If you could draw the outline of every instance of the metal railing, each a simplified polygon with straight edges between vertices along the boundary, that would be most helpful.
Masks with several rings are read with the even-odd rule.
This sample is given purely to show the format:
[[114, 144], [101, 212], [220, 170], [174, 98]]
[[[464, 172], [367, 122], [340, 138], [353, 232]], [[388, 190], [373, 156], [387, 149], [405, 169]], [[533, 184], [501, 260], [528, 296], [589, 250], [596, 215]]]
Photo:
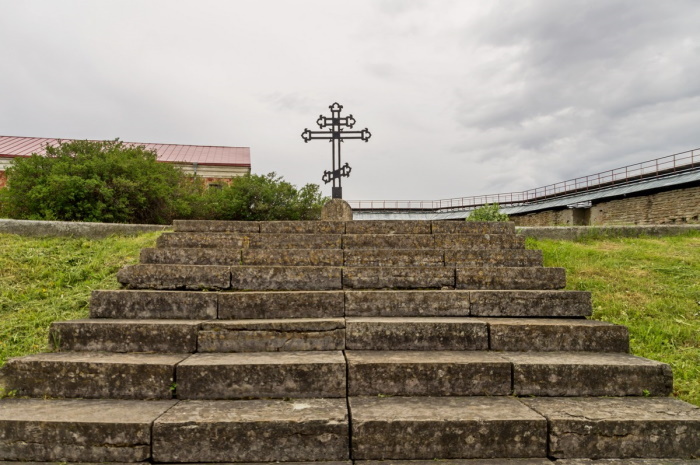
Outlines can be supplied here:
[[700, 168], [700, 148], [699, 148], [631, 165], [520, 192], [503, 193], [436, 200], [373, 200], [347, 201], [354, 210], [404, 210], [432, 211], [475, 208], [488, 204], [497, 203], [502, 206], [512, 206], [535, 203], [553, 198], [586, 191], [593, 191], [620, 185], [667, 176], [683, 171]]

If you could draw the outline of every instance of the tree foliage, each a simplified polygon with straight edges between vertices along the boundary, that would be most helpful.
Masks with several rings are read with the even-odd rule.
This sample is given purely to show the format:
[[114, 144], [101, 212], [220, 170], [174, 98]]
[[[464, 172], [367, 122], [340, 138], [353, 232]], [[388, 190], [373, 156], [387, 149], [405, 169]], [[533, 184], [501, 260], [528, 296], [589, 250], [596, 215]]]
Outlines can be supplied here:
[[225, 186], [220, 189], [210, 189], [204, 194], [202, 213], [205, 218], [224, 220], [239, 220], [258, 221], [281, 220], [311, 220], [320, 218], [320, 212], [326, 198], [322, 196], [319, 186], [314, 184], [308, 184], [299, 189], [279, 176], [274, 171], [265, 175], [250, 175], [234, 178], [230, 186]]
[[217, 189], [206, 189], [201, 179], [183, 174], [177, 166], [157, 162], [156, 153], [141, 146], [133, 146], [115, 141], [75, 141], [60, 143], [55, 147], [47, 146], [45, 156], [35, 154], [26, 158], [16, 158], [7, 172], [7, 187], [0, 190], [0, 215], [20, 219], [134, 223], [168, 223], [175, 219], [262, 220], [303, 220], [318, 219], [326, 198], [322, 196], [318, 185], [308, 184], [299, 189], [273, 172], [266, 175], [250, 175], [234, 178], [230, 185]]
[[163, 223], [187, 209], [180, 192], [184, 175], [176, 166], [156, 162], [156, 153], [141, 146], [129, 146], [118, 140], [110, 141], [81, 141], [61, 142], [55, 147], [46, 145], [46, 156], [34, 154], [26, 158], [16, 158], [7, 172], [7, 187], [3, 193], [3, 210], [12, 218], [52, 220], [120, 222], [127, 223]]
[[472, 211], [465, 221], [484, 222], [490, 222], [509, 221], [509, 215], [500, 212], [500, 206], [496, 203], [491, 204], [486, 204]]

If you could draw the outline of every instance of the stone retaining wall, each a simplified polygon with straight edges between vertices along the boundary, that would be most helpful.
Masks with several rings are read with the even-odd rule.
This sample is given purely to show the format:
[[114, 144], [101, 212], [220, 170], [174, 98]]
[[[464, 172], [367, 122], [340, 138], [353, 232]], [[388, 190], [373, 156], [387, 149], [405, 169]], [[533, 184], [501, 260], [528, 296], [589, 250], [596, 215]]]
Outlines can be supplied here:
[[700, 186], [652, 194], [600, 202], [587, 209], [582, 208], [551, 210], [527, 214], [511, 216], [511, 220], [515, 222], [517, 226], [568, 226], [591, 225], [624, 225], [683, 224], [700, 224]]
[[25, 236], [47, 236], [51, 237], [60, 236], [68, 236], [94, 238], [103, 238], [112, 235], [136, 235], [144, 232], [159, 231], [164, 231], [172, 228], [168, 225], [115, 224], [110, 223], [69, 222], [55, 221], [43, 221], [0, 219], [0, 233], [13, 234]]

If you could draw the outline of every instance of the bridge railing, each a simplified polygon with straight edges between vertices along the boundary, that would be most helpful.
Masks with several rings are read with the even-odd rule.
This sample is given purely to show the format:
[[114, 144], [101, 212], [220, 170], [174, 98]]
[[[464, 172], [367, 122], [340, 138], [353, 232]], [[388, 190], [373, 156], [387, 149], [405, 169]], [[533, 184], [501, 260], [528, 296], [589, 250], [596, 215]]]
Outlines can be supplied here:
[[609, 170], [524, 191], [518, 192], [482, 195], [436, 200], [370, 200], [348, 201], [354, 210], [430, 210], [428, 211], [475, 208], [487, 204], [497, 203], [503, 206], [528, 204], [575, 193], [598, 190], [613, 186], [622, 185], [649, 179], [667, 176], [683, 171], [700, 168], [700, 148], [699, 148], [635, 164]]

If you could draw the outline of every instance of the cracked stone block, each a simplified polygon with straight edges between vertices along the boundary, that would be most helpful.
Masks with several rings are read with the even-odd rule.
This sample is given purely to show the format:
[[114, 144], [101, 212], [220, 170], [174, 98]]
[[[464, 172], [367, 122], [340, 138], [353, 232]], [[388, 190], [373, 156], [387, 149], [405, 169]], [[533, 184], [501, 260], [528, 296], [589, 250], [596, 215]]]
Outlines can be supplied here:
[[181, 399], [224, 399], [322, 397], [346, 397], [346, 365], [342, 352], [308, 352], [277, 352], [233, 353], [223, 354], [213, 353], [193, 355], [177, 366], [177, 396]]
[[543, 255], [541, 250], [497, 249], [493, 250], [489, 249], [477, 250], [445, 250], [445, 266], [458, 267], [477, 267], [481, 266], [492, 267], [541, 267], [543, 264]]
[[273, 249], [248, 249], [243, 251], [242, 258], [242, 264], [246, 265], [265, 266], [343, 266], [343, 251], [339, 249], [283, 249], [279, 250]]
[[547, 420], [511, 397], [353, 397], [349, 400], [352, 419], [352, 455], [355, 460], [382, 460], [417, 459], [518, 458], [547, 457]]
[[485, 323], [476, 319], [450, 317], [440, 318], [432, 317], [410, 318], [356, 318], [346, 318], [346, 346], [348, 350], [426, 350], [430, 351], [451, 350], [488, 350], [488, 329]]
[[540, 290], [563, 289], [566, 284], [565, 268], [521, 267], [465, 267], [456, 269], [456, 288], [460, 289], [481, 290]]
[[549, 426], [549, 456], [555, 458], [694, 458], [700, 456], [700, 408], [672, 398], [533, 398], [520, 401], [548, 419]]
[[295, 399], [290, 400], [192, 401], [182, 401], [155, 421], [153, 428], [153, 461], [162, 463], [253, 462], [349, 461], [349, 433], [347, 404], [345, 399]]
[[440, 250], [432, 250], [426, 249], [422, 250], [384, 249], [357, 249], [357, 250], [344, 250], [344, 266], [378, 267], [382, 266], [395, 267], [418, 266], [433, 266], [444, 267], [444, 253]]
[[31, 355], [10, 359], [0, 372], [0, 386], [4, 386], [7, 391], [14, 390], [21, 396], [38, 397], [74, 398], [149, 399], [171, 399], [176, 365], [189, 355], [153, 354], [122, 354], [79, 352], [63, 352]]
[[472, 316], [517, 317], [580, 317], [592, 315], [591, 293], [583, 291], [517, 290], [481, 290], [470, 292], [470, 311]]
[[164, 233], [159, 236], [156, 242], [156, 248], [225, 248], [237, 250], [249, 247], [250, 237], [257, 235], [257, 233], [251, 234], [242, 234], [222, 232], [176, 232], [174, 233]]
[[231, 288], [235, 290], [251, 290], [255, 291], [268, 290], [306, 291], [321, 290], [334, 290], [342, 288], [341, 267], [301, 266], [239, 266], [231, 269]]
[[31, 461], [46, 462], [141, 462], [151, 459], [151, 426], [153, 421], [174, 405], [176, 401], [85, 400], [1, 399], [0, 404], [0, 460], [23, 462]]
[[343, 249], [436, 249], [435, 242], [433, 236], [429, 234], [418, 235], [404, 234], [347, 234], [343, 236]]
[[343, 287], [347, 289], [440, 289], [444, 287], [455, 288], [455, 276], [454, 269], [441, 267], [344, 267], [343, 271]]
[[62, 351], [142, 352], [175, 353], [192, 353], [197, 351], [197, 337], [201, 321], [195, 320], [180, 320], [114, 319], [84, 319], [61, 322], [55, 322], [51, 325], [49, 337], [52, 348]]
[[90, 318], [145, 319], [217, 319], [218, 297], [217, 293], [171, 291], [132, 290], [103, 290], [92, 292], [90, 304]]
[[118, 281], [123, 285], [132, 289], [174, 290], [179, 289], [193, 290], [212, 289], [228, 289], [231, 285], [231, 269], [226, 266], [182, 265], [141, 264], [123, 267], [117, 274]]
[[340, 291], [276, 291], [272, 292], [223, 292], [218, 294], [219, 319], [265, 319], [288, 318], [335, 318], [344, 316], [344, 293]]
[[347, 316], [365, 317], [389, 317], [442, 316], [454, 316], [461, 317], [470, 315], [470, 291], [442, 290], [415, 290], [395, 291], [374, 290], [370, 291], [345, 291], [345, 312]]
[[379, 395], [414, 396], [450, 396], [511, 395], [511, 364], [497, 355], [485, 352], [403, 351], [346, 351], [348, 366], [348, 396], [375, 396]]
[[237, 249], [211, 248], [146, 248], [141, 250], [140, 257], [141, 264], [169, 264], [192, 265], [205, 265], [236, 266], [241, 264], [241, 250]]
[[287, 351], [318, 351], [345, 350], [345, 322], [344, 318], [328, 319], [297, 319], [242, 320], [238, 321], [220, 321], [203, 324], [199, 333], [198, 342], [198, 352], [264, 352]]
[[480, 318], [489, 324], [490, 349], [498, 351], [579, 351], [602, 352], [620, 352], [624, 353], [629, 351], [629, 335], [626, 327], [599, 321], [575, 318]]
[[515, 395], [554, 396], [639, 396], [646, 395], [663, 396], [671, 394], [673, 385], [673, 378], [671, 370], [667, 364], [622, 353], [564, 352], [513, 352], [500, 354], [513, 363], [513, 389]]

